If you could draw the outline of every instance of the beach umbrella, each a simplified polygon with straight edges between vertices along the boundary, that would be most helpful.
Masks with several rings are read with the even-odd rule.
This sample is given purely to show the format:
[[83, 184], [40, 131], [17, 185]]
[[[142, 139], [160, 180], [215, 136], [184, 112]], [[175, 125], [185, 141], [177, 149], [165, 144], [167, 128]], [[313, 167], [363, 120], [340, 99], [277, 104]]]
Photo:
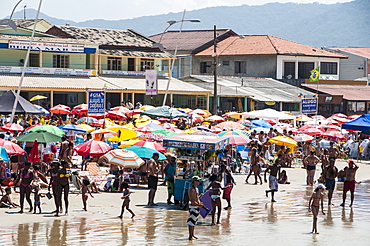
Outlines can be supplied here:
[[104, 128], [105, 129], [100, 129], [92, 131], [91, 134], [94, 140], [100, 140], [102, 135], [104, 135], [104, 139], [106, 139], [114, 137], [118, 135], [118, 133]]
[[255, 127], [271, 128], [272, 126], [271, 124], [264, 120], [251, 120], [251, 122], [254, 126]]
[[139, 109], [135, 109], [131, 111], [125, 113], [128, 117], [132, 117], [136, 115], [140, 115], [140, 114], [145, 111], [143, 111]]
[[82, 117], [84, 118], [80, 118], [77, 122], [79, 124], [83, 123], [90, 124], [94, 122], [95, 121], [97, 121], [97, 119], [92, 117]]
[[38, 147], [38, 143], [37, 139], [36, 139], [33, 144], [33, 146], [31, 150], [29, 155], [28, 156], [28, 160], [33, 163], [38, 162], [42, 161], [41, 160], [39, 151]]
[[142, 140], [132, 145], [133, 146], [139, 146], [153, 149], [161, 152], [165, 152], [166, 150], [162, 145], [153, 141], [146, 140]]
[[339, 131], [341, 128], [339, 126], [331, 125], [320, 125], [316, 128], [321, 129], [326, 129], [335, 130]]
[[237, 131], [223, 131], [223, 132], [216, 134], [219, 136], [223, 136], [236, 135], [240, 135], [244, 137], [246, 137], [245, 134], [242, 133]]
[[0, 139], [0, 146], [5, 148], [7, 153], [10, 155], [21, 155], [25, 153], [26, 151], [23, 149], [17, 144], [11, 141], [6, 140], [2, 139]]
[[143, 127], [138, 128], [135, 130], [143, 133], [150, 133], [156, 130], [150, 127], [145, 126]]
[[28, 130], [29, 132], [33, 132], [38, 131], [40, 130], [49, 132], [54, 134], [59, 135], [61, 136], [65, 134], [61, 129], [55, 126], [51, 125], [38, 125], [40, 126], [36, 126]]
[[226, 128], [233, 129], [241, 129], [245, 128], [242, 124], [235, 122], [229, 121], [225, 121], [227, 122], [223, 122], [216, 125], [216, 127], [222, 128], [222, 129], [226, 127]]
[[79, 134], [84, 133], [86, 133], [86, 131], [81, 127], [77, 125], [69, 124], [65, 125], [64, 125], [57, 127], [63, 130], [64, 131], [74, 131], [74, 132]]
[[210, 130], [214, 133], [218, 134], [219, 133], [223, 131], [222, 129], [214, 126], [211, 126]]
[[137, 137], [140, 139], [150, 139], [155, 141], [159, 141], [160, 142], [164, 140], [162, 139], [168, 139], [168, 137], [162, 134], [158, 133], [146, 133], [148, 134], [144, 134]]
[[7, 124], [1, 127], [0, 128], [1, 129], [5, 131], [13, 132], [16, 131], [22, 131], [25, 129], [22, 126], [17, 123], [11, 123]]
[[120, 167], [127, 168], [137, 168], [141, 165], [145, 163], [145, 161], [140, 158], [135, 152], [124, 149], [114, 149], [105, 154], [101, 157], [102, 159], [107, 161], [107, 163], [120, 166]]
[[121, 140], [121, 145], [120, 143], [119, 148], [125, 148], [129, 147], [138, 142], [142, 140], [136, 139], [130, 139], [132, 140], [122, 141]]
[[145, 111], [155, 108], [154, 106], [148, 105], [142, 105], [144, 106], [140, 107], [140, 110]]
[[81, 127], [84, 131], [89, 132], [91, 132], [95, 130], [96, 129], [87, 124], [78, 124], [77, 126]]
[[74, 151], [76, 151], [78, 155], [83, 156], [90, 156], [94, 157], [101, 156], [105, 154], [112, 149], [107, 143], [100, 141], [94, 140], [90, 140], [76, 146], [74, 149]]
[[199, 109], [195, 109], [195, 110], [189, 112], [188, 114], [194, 115], [195, 114], [200, 115], [204, 117], [208, 117], [211, 116], [210, 112], [209, 112], [206, 110]]
[[88, 112], [88, 104], [82, 104], [78, 105], [74, 107], [73, 108], [71, 111], [73, 114], [77, 114], [86, 113]]
[[271, 119], [264, 119], [265, 121], [273, 126], [277, 124], [275, 120]]
[[322, 136], [335, 139], [342, 140], [346, 140], [346, 138], [343, 134], [338, 131], [331, 131], [329, 132], [323, 133]]
[[360, 115], [351, 115], [347, 117], [349, 120], [353, 120], [358, 118], [362, 116]]
[[105, 117], [105, 113], [89, 113], [88, 112], [87, 117], [90, 117], [98, 119], [103, 119]]
[[134, 138], [137, 136], [137, 132], [124, 126], [110, 126], [105, 129], [118, 133], [117, 134], [116, 140], [112, 139], [114, 140], [109, 139], [111, 140], [109, 141], [122, 141]]
[[269, 142], [277, 145], [291, 147], [297, 146], [297, 142], [294, 140], [288, 137], [284, 136], [278, 136], [276, 137], [271, 138], [267, 141]]
[[229, 144], [232, 145], [245, 145], [251, 142], [251, 139], [248, 138], [240, 135], [228, 135], [225, 137], [229, 138]]
[[311, 118], [305, 115], [297, 115], [296, 118], [297, 116], [296, 120], [299, 121], [307, 122], [311, 120]]
[[250, 127], [254, 126], [250, 121], [245, 119], [240, 119], [242, 120], [239, 120], [236, 122], [246, 126]]
[[48, 110], [51, 112], [57, 114], [69, 114], [71, 113], [70, 108], [70, 107], [63, 105], [59, 104], [59, 105], [53, 107]]
[[303, 133], [307, 134], [308, 135], [312, 135], [310, 136], [315, 135], [322, 135], [323, 131], [317, 128], [309, 128], [304, 130], [303, 129]]
[[[250, 130], [253, 130], [251, 131], [261, 132], [261, 131], [265, 133], [268, 133], [269, 132], [269, 128], [257, 127]], [[278, 132], [279, 130], [281, 128], [278, 128]]]
[[223, 113], [222, 117], [227, 117], [235, 119], [241, 119], [242, 117], [242, 113], [234, 112], [229, 112], [224, 114]]
[[29, 100], [32, 101], [38, 100], [42, 99], [46, 99], [48, 97], [40, 95], [37, 95], [33, 97]]
[[156, 130], [151, 133], [157, 133], [165, 135], [163, 136], [171, 137], [177, 135], [178, 135], [178, 133], [174, 133], [176, 132], [169, 130], [166, 129], [162, 130]]
[[315, 115], [310, 117], [313, 119], [325, 120], [326, 118], [324, 116], [320, 115]]
[[126, 107], [122, 106], [118, 106], [110, 109], [112, 110], [110, 111], [117, 111], [122, 113], [125, 114], [131, 111]]
[[161, 127], [163, 127], [168, 130], [174, 131], [179, 128], [175, 125], [170, 123], [165, 123], [161, 125], [163, 126]]
[[213, 116], [210, 116], [203, 120], [207, 121], [216, 122], [222, 122], [226, 120], [220, 116], [216, 115], [211, 115]]
[[43, 124], [37, 123], [39, 124], [35, 124], [28, 127], [24, 130], [26, 132], [30, 130], [32, 128]]
[[293, 139], [297, 142], [303, 142], [312, 141], [313, 139], [313, 137], [309, 135], [305, 134], [300, 134], [293, 136]]
[[44, 130], [36, 130], [38, 131], [33, 131], [23, 135], [18, 136], [17, 139], [18, 141], [23, 142], [33, 142], [37, 139], [39, 143], [44, 143], [57, 142], [61, 141], [61, 136], [52, 133]]
[[33, 106], [40, 110], [46, 115], [49, 115], [50, 113], [50, 112], [41, 106], [36, 104], [32, 104], [35, 105]]
[[9, 158], [5, 148], [4, 147], [0, 147], [0, 158], [4, 161], [9, 161]]
[[101, 120], [97, 120], [91, 123], [92, 126], [103, 126], [104, 124], [107, 125], [113, 125], [115, 124], [110, 121], [105, 119], [99, 119]]
[[129, 150], [134, 152], [141, 158], [149, 159], [152, 158], [154, 152], [159, 154], [159, 161], [168, 159], [161, 153], [153, 149], [139, 146], [130, 146], [132, 147], [125, 148], [125, 150]]
[[107, 118], [119, 120], [127, 119], [127, 116], [125, 114], [118, 111], [107, 111], [106, 116]]

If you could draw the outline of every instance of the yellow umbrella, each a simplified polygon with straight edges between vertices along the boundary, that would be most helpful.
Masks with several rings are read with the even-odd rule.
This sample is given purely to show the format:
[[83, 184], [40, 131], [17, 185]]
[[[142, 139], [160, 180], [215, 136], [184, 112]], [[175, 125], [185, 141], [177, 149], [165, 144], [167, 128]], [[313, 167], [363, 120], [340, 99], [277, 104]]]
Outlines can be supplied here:
[[241, 119], [242, 117], [242, 113], [234, 112], [231, 112], [227, 113], [228, 117], [236, 119]]
[[46, 99], [48, 97], [40, 95], [37, 95], [33, 97], [29, 100], [32, 101], [38, 100], [42, 99]]
[[147, 111], [147, 110], [155, 108], [154, 106], [149, 105], [145, 105], [141, 107], [140, 106], [140, 110]]
[[112, 127], [108, 127], [105, 129], [115, 132], [119, 133], [118, 134], [118, 135], [108, 139], [110, 141], [122, 141], [134, 138], [137, 136], [137, 132], [134, 131], [124, 126], [114, 126]]
[[120, 146], [119, 144], [119, 148], [125, 148], [129, 147], [138, 142], [142, 140], [139, 139], [133, 139], [126, 141], [122, 141]]
[[307, 122], [313, 120], [309, 117], [307, 116], [303, 116], [299, 117], [295, 120], [300, 121]]
[[77, 125], [80, 126], [82, 128], [87, 132], [91, 132], [95, 130], [95, 128], [94, 128], [89, 125], [85, 124], [81, 124]]
[[198, 131], [196, 130], [187, 130], [182, 133], [184, 134], [188, 134], [193, 133]]
[[276, 136], [278, 137], [274, 137], [268, 140], [271, 143], [282, 146], [293, 147], [297, 146], [297, 142], [294, 140], [288, 137], [284, 136]]

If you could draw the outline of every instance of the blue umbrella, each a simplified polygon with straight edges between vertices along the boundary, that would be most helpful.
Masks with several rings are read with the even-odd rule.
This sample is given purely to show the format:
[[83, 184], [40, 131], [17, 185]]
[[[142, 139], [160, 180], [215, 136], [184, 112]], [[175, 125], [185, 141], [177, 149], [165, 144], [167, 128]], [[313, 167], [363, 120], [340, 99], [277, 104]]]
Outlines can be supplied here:
[[59, 128], [65, 131], [71, 131], [69, 130], [74, 131], [80, 133], [86, 133], [86, 131], [81, 127], [76, 125], [70, 124], [66, 124], [68, 125], [63, 125], [59, 126]]
[[82, 117], [84, 118], [80, 118], [77, 122], [79, 124], [83, 123], [84, 121], [86, 124], [90, 124], [98, 119], [91, 117]]
[[165, 160], [167, 159], [164, 155], [153, 149], [148, 148], [139, 146], [132, 146], [124, 149], [129, 150], [134, 152], [141, 158], [149, 159], [152, 158], [154, 152], [159, 154], [159, 159], [157, 160]]
[[255, 126], [251, 128], [258, 127], [267, 128], [271, 128], [272, 126], [272, 125], [264, 120], [252, 120], [251, 123]]
[[1, 157], [3, 161], [9, 161], [8, 155], [5, 148], [4, 147], [0, 147], [0, 159]]
[[156, 130], [165, 130], [167, 129], [162, 126], [152, 122], [150, 122], [150, 123], [145, 126], [148, 127], [152, 128]]

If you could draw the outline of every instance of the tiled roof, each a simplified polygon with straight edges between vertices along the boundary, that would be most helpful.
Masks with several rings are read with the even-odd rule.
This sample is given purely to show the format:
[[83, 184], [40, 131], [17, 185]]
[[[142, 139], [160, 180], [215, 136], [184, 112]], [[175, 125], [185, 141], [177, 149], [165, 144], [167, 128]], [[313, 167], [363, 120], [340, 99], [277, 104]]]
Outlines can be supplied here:
[[[114, 84], [124, 89], [126, 88], [129, 90], [136, 90], [145, 91], [145, 78], [143, 77], [133, 78], [113, 76], [101, 76], [101, 78]], [[169, 87], [169, 91], [174, 92], [197, 92], [206, 94], [211, 91], [188, 83], [174, 78], [172, 78]], [[166, 89], [168, 79], [158, 79], [158, 90], [164, 92]]]
[[[151, 48], [154, 42], [145, 36], [132, 30], [116, 30], [112, 29], [90, 28], [83, 27], [61, 26], [53, 26], [68, 34], [71, 38], [87, 40], [95, 43], [101, 45], [125, 46], [128, 47], [144, 47]], [[49, 33], [50, 30], [46, 32]]]
[[303, 87], [309, 88], [313, 90], [317, 90], [317, 87], [319, 92], [331, 95], [343, 95], [343, 99], [357, 101], [370, 101], [370, 86], [357, 86], [325, 85], [317, 85], [319, 86], [312, 84], [302, 84]]
[[[117, 90], [122, 89], [117, 86], [113, 84], [105, 82], [97, 77], [73, 76], [59, 76], [37, 75], [25, 75], [23, 82], [22, 87], [27, 88], [34, 88], [63, 89], [83, 89], [87, 88], [94, 89], [102, 89], [105, 83], [108, 90]], [[18, 75], [0, 75], [0, 87], [18, 87], [20, 76]]]
[[[213, 42], [214, 36], [214, 30], [183, 30], [178, 37], [179, 31], [169, 31], [163, 34], [162, 38], [161, 43], [165, 48], [167, 50], [175, 50], [177, 42], [178, 44], [178, 50], [185, 50], [192, 51], [197, 49], [205, 44], [209, 42]], [[218, 37], [223, 36], [238, 35], [230, 29], [222, 29], [220, 30], [216, 30], [216, 36]], [[157, 34], [149, 37], [154, 41], [159, 42], [162, 32], [161, 34]]]
[[[22, 27], [26, 28], [34, 24], [36, 19], [12, 19], [18, 27]], [[42, 19], [38, 19], [38, 22], [44, 21], [49, 24], [51, 25], [51, 24]]]
[[369, 59], [370, 59], [370, 47], [326, 47], [330, 49], [331, 49], [336, 52], [344, 52], [352, 54], [363, 57]]
[[99, 49], [99, 53], [101, 54], [119, 56], [138, 57], [160, 58], [171, 58], [173, 57], [170, 53], [166, 52], [161, 52], [157, 50], [152, 50], [148, 49], [142, 50], [138, 49], [113, 49], [101, 48], [103, 49]]
[[[43, 37], [34, 37], [34, 42], [47, 42], [62, 43], [69, 44], [67, 43], [74, 44], [95, 44], [86, 40], [78, 40], [70, 38], [61, 38]], [[29, 42], [30, 38], [30, 36], [26, 36], [10, 35], [1, 35], [0, 33], [0, 39], [7, 40], [27, 41]]]
[[[218, 55], [282, 55], [303, 56], [324, 57], [343, 58], [347, 58], [346, 56], [339, 54], [327, 51], [321, 49], [306, 45], [300, 44], [295, 42], [272, 36], [268, 35], [248, 35], [243, 38], [237, 37], [230, 37], [222, 41], [217, 44]], [[213, 53], [213, 47], [210, 47], [196, 54], [196, 56], [211, 56]]]
[[[300, 88], [269, 78], [259, 78], [237, 77], [218, 77], [217, 81], [218, 87], [217, 95], [224, 96], [242, 97], [247, 96], [254, 100], [261, 101], [290, 102], [300, 102], [300, 99], [297, 95], [301, 93], [308, 96], [313, 95], [313, 93]], [[214, 84], [214, 80], [213, 76], [191, 75], [190, 79], [188, 83], [213, 91]], [[184, 81], [188, 81], [187, 77]], [[194, 81], [195, 79], [199, 81]]]

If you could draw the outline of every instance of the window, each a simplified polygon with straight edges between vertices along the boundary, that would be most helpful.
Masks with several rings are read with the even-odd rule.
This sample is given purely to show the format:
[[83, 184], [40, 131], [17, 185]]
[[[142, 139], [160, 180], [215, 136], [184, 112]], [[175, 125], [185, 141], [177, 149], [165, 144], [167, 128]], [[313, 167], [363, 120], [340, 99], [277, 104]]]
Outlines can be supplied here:
[[141, 59], [140, 66], [141, 71], [149, 70], [150, 69], [154, 69], [154, 59]]
[[53, 55], [53, 67], [56, 68], [69, 68], [69, 55]]
[[284, 62], [284, 78], [289, 79], [295, 79], [295, 62]]
[[29, 67], [40, 67], [39, 60], [39, 54], [30, 54], [29, 59]]
[[335, 74], [336, 76], [337, 72], [337, 63], [335, 62], [321, 62], [320, 65], [320, 73], [323, 74]]
[[365, 110], [365, 102], [348, 102], [348, 110], [351, 112], [364, 112]]
[[135, 58], [128, 58], [128, 71], [135, 71]]
[[90, 69], [91, 67], [91, 63], [90, 65], [91, 61], [91, 57], [90, 54], [86, 54], [86, 69]]
[[121, 58], [119, 57], [108, 57], [107, 60], [107, 70], [121, 70]]
[[246, 73], [246, 61], [235, 61], [235, 73]]
[[229, 66], [229, 61], [227, 60], [223, 60], [223, 66]]
[[327, 102], [331, 102], [333, 98], [334, 97], [328, 96], [326, 98], [325, 96], [325, 100], [326, 104]]
[[314, 69], [314, 62], [299, 62], [298, 65], [298, 79], [308, 79], [310, 77], [311, 71], [312, 70]]
[[210, 63], [211, 64], [210, 62], [200, 62], [200, 72], [201, 74], [205, 74], [209, 73], [209, 68], [211, 67]]

